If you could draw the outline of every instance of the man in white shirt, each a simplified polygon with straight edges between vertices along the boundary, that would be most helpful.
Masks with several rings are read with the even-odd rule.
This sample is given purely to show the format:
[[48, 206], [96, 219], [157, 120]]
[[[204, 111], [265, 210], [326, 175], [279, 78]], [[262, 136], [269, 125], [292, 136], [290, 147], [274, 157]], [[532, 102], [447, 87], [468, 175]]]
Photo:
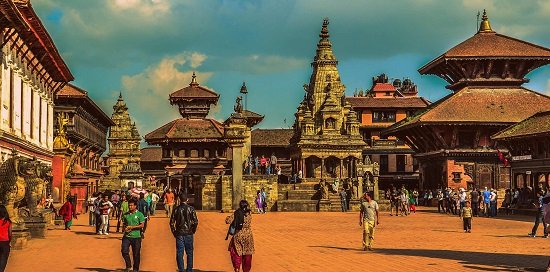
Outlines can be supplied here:
[[380, 225], [379, 214], [379, 207], [376, 201], [373, 200], [372, 194], [373, 193], [369, 192], [364, 194], [364, 200], [361, 204], [361, 208], [359, 220], [359, 225], [363, 227], [363, 250], [367, 250], [372, 251], [372, 245], [374, 238], [374, 232], [376, 225]]
[[154, 215], [156, 210], [156, 206], [160, 198], [156, 191], [154, 191], [151, 196], [151, 201], [150, 214], [153, 215]]

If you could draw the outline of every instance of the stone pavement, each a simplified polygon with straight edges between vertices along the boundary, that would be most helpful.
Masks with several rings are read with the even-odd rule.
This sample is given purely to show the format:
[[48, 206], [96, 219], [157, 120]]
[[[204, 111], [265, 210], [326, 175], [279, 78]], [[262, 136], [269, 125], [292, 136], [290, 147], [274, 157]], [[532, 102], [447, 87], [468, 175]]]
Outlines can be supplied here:
[[[531, 218], [518, 216], [494, 219], [476, 218], [473, 223], [473, 233], [467, 234], [462, 231], [460, 218], [435, 213], [431, 210], [418, 212], [408, 217], [390, 217], [387, 213], [383, 214], [375, 235], [375, 252], [361, 252], [361, 229], [358, 224], [358, 213], [270, 213], [253, 216], [253, 227], [256, 249], [256, 253], [253, 257], [253, 271], [463, 271], [542, 271], [549, 259], [550, 240], [541, 238], [530, 238], [526, 236], [532, 226]], [[92, 227], [86, 226], [87, 217], [83, 215], [71, 231], [51, 230], [48, 238], [30, 240], [28, 248], [21, 251], [11, 251], [7, 272], [28, 271], [115, 271], [124, 267], [120, 251], [120, 234], [113, 234], [107, 237], [92, 234]], [[195, 238], [195, 271], [232, 271], [227, 249], [228, 242], [224, 240], [227, 227], [224, 222], [226, 214], [215, 212], [199, 212], [199, 228]], [[174, 241], [169, 231], [167, 218], [156, 216], [150, 221], [143, 245], [141, 271], [176, 271]]]

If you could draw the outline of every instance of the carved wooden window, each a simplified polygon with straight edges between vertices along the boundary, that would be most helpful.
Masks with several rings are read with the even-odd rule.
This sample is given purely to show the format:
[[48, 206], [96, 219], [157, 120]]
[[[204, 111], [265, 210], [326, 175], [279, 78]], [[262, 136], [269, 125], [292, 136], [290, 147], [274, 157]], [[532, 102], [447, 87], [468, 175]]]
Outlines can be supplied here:
[[394, 111], [374, 111], [372, 116], [372, 121], [373, 123], [388, 122], [395, 122], [396, 118], [396, 115]]
[[193, 158], [198, 158], [199, 156], [199, 150], [195, 149], [192, 149], [190, 152], [190, 157]]
[[205, 158], [209, 158], [210, 156], [210, 150], [208, 149], [204, 149], [203, 152], [203, 157]]
[[186, 157], [186, 150], [184, 149], [180, 149], [179, 152], [179, 157]]

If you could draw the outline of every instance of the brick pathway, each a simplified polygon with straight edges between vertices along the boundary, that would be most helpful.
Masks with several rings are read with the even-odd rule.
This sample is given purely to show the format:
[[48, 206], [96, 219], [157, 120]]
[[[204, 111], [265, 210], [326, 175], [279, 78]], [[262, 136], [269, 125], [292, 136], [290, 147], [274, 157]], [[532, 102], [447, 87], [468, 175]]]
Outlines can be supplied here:
[[[361, 229], [358, 225], [358, 213], [271, 213], [253, 216], [253, 228], [256, 245], [256, 253], [253, 257], [253, 271], [366, 271], [451, 271], [542, 271], [549, 259], [550, 240], [539, 238], [530, 238], [526, 236], [532, 226], [531, 218], [519, 217], [496, 219], [476, 218], [473, 223], [473, 234], [464, 234], [461, 229], [461, 221], [457, 218], [424, 211], [408, 217], [392, 217], [383, 213], [380, 226], [376, 229], [375, 252], [361, 252]], [[124, 267], [120, 252], [120, 233], [108, 237], [92, 235], [92, 227], [84, 226], [84, 215], [71, 231], [51, 230], [48, 239], [30, 241], [27, 250], [13, 251], [8, 264], [7, 272], [26, 271], [115, 271]], [[226, 226], [223, 221], [227, 214], [212, 212], [199, 212], [200, 225], [195, 240], [195, 271], [232, 271], [225, 238]], [[169, 231], [167, 218], [155, 217], [150, 221], [142, 251], [142, 271], [176, 271], [174, 241]]]

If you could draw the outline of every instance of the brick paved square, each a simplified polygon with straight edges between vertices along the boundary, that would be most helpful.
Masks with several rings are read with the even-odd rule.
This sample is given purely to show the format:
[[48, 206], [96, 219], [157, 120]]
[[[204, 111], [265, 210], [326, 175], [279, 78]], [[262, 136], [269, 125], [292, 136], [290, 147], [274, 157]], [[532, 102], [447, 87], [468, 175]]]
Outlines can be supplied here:
[[[407, 217], [391, 217], [385, 212], [381, 217], [381, 225], [376, 229], [375, 252], [361, 252], [361, 229], [358, 224], [358, 213], [270, 213], [252, 216], [256, 253], [253, 257], [253, 271], [366, 271], [497, 271], [543, 271], [548, 261], [549, 240], [541, 238], [530, 238], [526, 235], [532, 227], [531, 218], [520, 216], [493, 219], [475, 218], [473, 225], [473, 233], [467, 234], [462, 231], [460, 218], [435, 213], [431, 211], [422, 211]], [[120, 234], [114, 234], [108, 237], [92, 235], [92, 227], [82, 225], [85, 221], [82, 216], [71, 232], [60, 230], [50, 231], [48, 239], [32, 239], [27, 249], [20, 251], [12, 251], [7, 271], [115, 271], [124, 267], [120, 251]], [[215, 212], [199, 212], [199, 228], [195, 238], [195, 271], [232, 271], [225, 238], [226, 225], [223, 220], [227, 214]], [[157, 216], [150, 221], [142, 251], [142, 271], [176, 271], [174, 240], [169, 231], [167, 218]]]

